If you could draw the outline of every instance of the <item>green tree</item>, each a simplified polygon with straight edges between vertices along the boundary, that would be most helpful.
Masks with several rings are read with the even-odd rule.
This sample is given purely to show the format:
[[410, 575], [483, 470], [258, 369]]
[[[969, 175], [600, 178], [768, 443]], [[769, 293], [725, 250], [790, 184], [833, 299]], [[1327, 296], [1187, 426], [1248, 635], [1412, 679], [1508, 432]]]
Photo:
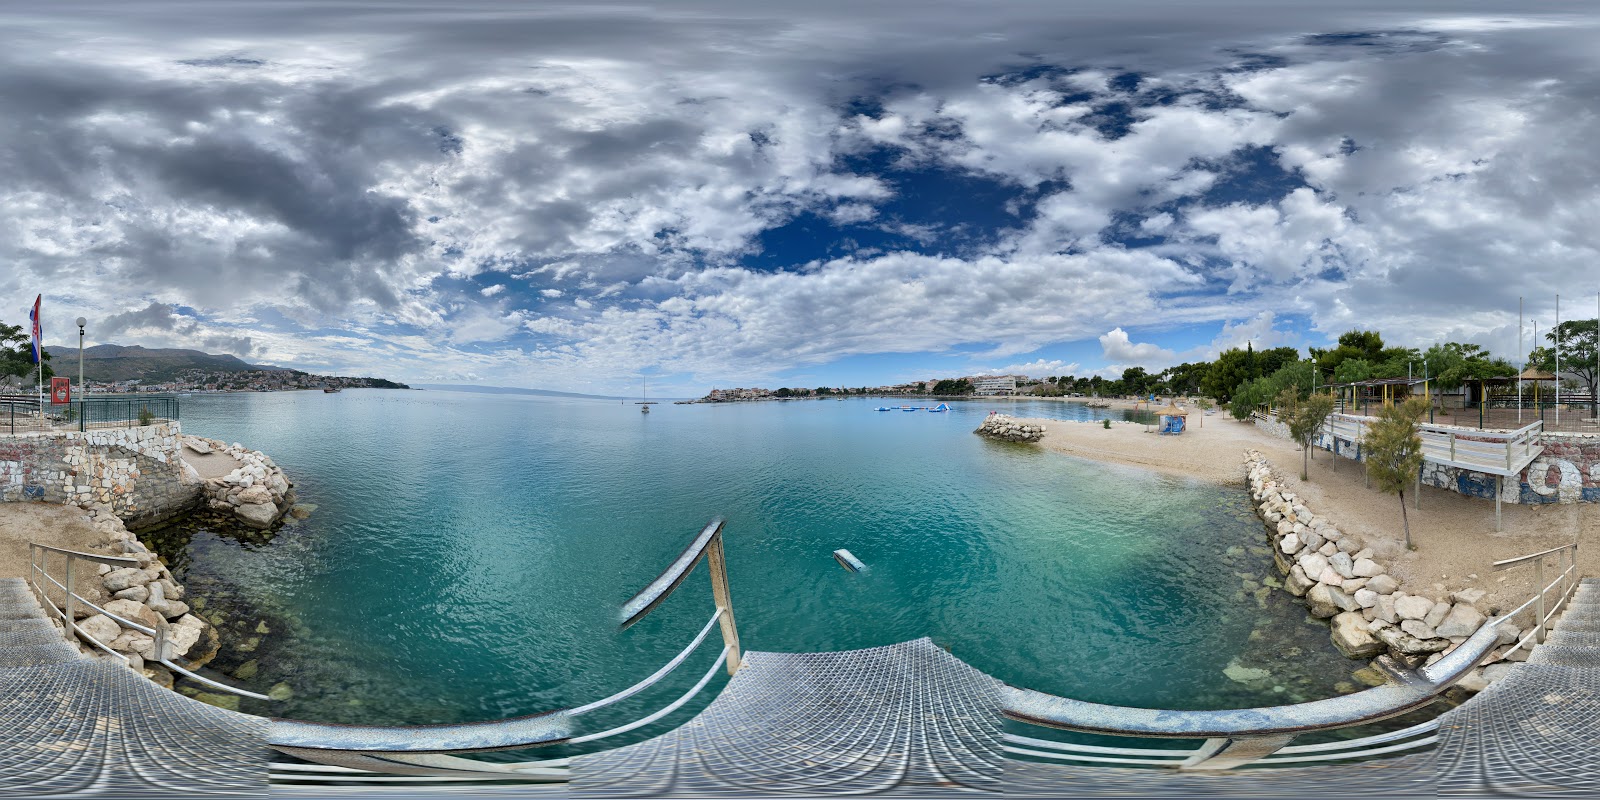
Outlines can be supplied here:
[[1314, 353], [1320, 369], [1326, 374], [1336, 374], [1339, 367], [1347, 360], [1362, 359], [1372, 364], [1381, 363], [1384, 348], [1382, 339], [1379, 333], [1375, 331], [1352, 330], [1340, 335], [1337, 346], [1330, 350], [1319, 350]]
[[[31, 332], [21, 326], [9, 325], [0, 320], [0, 376], [23, 376], [32, 377], [36, 366], [33, 361]], [[50, 364], [51, 356], [46, 350], [42, 353], [43, 367], [43, 380], [48, 381], [54, 374]]]
[[1152, 380], [1144, 368], [1135, 366], [1125, 369], [1122, 374], [1122, 381], [1127, 393], [1144, 395]]
[[1291, 435], [1303, 448], [1302, 480], [1308, 480], [1309, 461], [1316, 438], [1335, 406], [1334, 398], [1330, 394], [1315, 393], [1298, 402], [1288, 422]]
[[1232, 399], [1237, 388], [1257, 377], [1254, 351], [1247, 348], [1243, 350], [1235, 348], [1222, 352], [1206, 371], [1201, 383], [1201, 392], [1226, 403]]
[[1399, 494], [1406, 546], [1412, 548], [1408, 519], [1405, 508], [1404, 489], [1416, 479], [1424, 461], [1419, 426], [1420, 420], [1427, 410], [1427, 403], [1420, 397], [1412, 397], [1404, 402], [1381, 408], [1377, 419], [1368, 428], [1362, 444], [1368, 474], [1382, 492]]
[[1564, 375], [1575, 375], [1585, 383], [1593, 396], [1596, 386], [1596, 344], [1597, 320], [1571, 320], [1560, 324], [1557, 330], [1547, 332], [1544, 338], [1552, 344], [1548, 347], [1537, 347], [1529, 354], [1529, 365], [1554, 373], [1556, 369], [1554, 344], [1559, 340], [1561, 345], [1560, 373]]
[[[1291, 347], [1280, 347], [1262, 351], [1255, 355], [1256, 374], [1264, 376], [1273, 374], [1285, 366], [1300, 361], [1300, 355], [1298, 349]], [[1305, 385], [1309, 391], [1309, 383]]]
[[975, 389], [965, 377], [960, 379], [942, 379], [935, 383], [932, 391], [933, 395], [960, 395], [971, 394]]
[[1375, 371], [1372, 363], [1362, 358], [1354, 358], [1341, 361], [1333, 373], [1335, 382], [1343, 384], [1366, 380], [1372, 377]]

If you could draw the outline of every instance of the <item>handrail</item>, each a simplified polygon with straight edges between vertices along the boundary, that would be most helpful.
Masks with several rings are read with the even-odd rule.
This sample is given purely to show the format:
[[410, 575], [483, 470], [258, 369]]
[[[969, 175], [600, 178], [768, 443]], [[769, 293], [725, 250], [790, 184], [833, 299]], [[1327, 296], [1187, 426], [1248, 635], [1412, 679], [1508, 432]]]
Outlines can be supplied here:
[[[722, 547], [723, 518], [710, 521], [663, 573], [622, 606], [621, 617], [624, 630], [659, 606], [690, 574], [703, 556], [709, 561], [715, 606], [714, 613], [691, 642], [666, 664], [646, 678], [611, 696], [573, 708], [497, 721], [421, 726], [357, 726], [275, 719], [270, 724], [266, 742], [275, 749], [314, 763], [361, 769], [368, 774], [383, 772], [461, 776], [474, 774], [497, 778], [507, 778], [507, 765], [486, 763], [479, 767], [472, 760], [453, 758], [450, 753], [473, 753], [588, 742], [624, 733], [658, 721], [695, 698], [724, 665], [732, 676], [741, 664]], [[719, 624], [725, 644], [711, 667], [687, 693], [644, 718], [599, 732], [574, 737], [573, 720], [579, 716], [629, 698], [654, 685], [681, 666]]]
[[714, 539], [718, 538], [725, 523], [720, 517], [709, 522], [676, 559], [652, 582], [623, 604], [621, 612], [621, 628], [626, 629], [647, 615], [663, 602], [687, 577], [705, 553]]
[[[1003, 687], [1002, 715], [1015, 721], [1051, 728], [1104, 735], [1175, 739], [1207, 739], [1207, 745], [1193, 752], [1181, 766], [1192, 769], [1223, 769], [1258, 761], [1286, 746], [1296, 735], [1355, 726], [1388, 719], [1425, 706], [1478, 665], [1498, 645], [1498, 626], [1509, 617], [1490, 619], [1446, 657], [1427, 668], [1396, 676], [1394, 682], [1341, 697], [1273, 707], [1211, 711], [1185, 711], [1120, 707], [1070, 699], [1010, 686]], [[1227, 752], [1232, 749], [1245, 755]]]
[[[169, 623], [161, 614], [152, 612], [156, 621], [155, 627], [140, 624], [109, 611], [79, 595], [73, 588], [73, 564], [79, 560], [127, 568], [140, 567], [145, 563], [135, 558], [99, 555], [29, 542], [30, 568], [29, 583], [43, 603], [62, 621], [65, 636], [84, 640], [131, 666], [131, 659], [85, 632], [76, 622], [75, 601], [114, 621], [120, 626], [152, 636], [154, 640], [152, 651], [153, 659], [165, 667], [194, 681], [235, 694], [261, 700], [272, 700], [269, 696], [253, 692], [205, 677], [175, 663], [168, 654]], [[65, 585], [49, 574], [46, 559], [34, 554], [52, 552], [65, 555]], [[58, 608], [38, 582], [41, 577], [64, 592], [63, 606]]]
[[1502, 570], [1529, 561], [1570, 549], [1576, 552], [1579, 543], [1575, 542], [1536, 553], [1493, 562], [1492, 567], [1496, 570]]
[[[1576, 572], [1577, 567], [1578, 541], [1543, 551], [1527, 555], [1494, 562], [1493, 570], [1500, 571], [1532, 563], [1535, 571], [1535, 591], [1529, 599], [1504, 616], [1508, 618], [1518, 615], [1531, 605], [1535, 606], [1535, 623], [1533, 633], [1524, 636], [1512, 647], [1500, 656], [1501, 661], [1530, 643], [1541, 644], [1545, 642], [1549, 622], [1561, 609], [1576, 590], [1578, 583]], [[1553, 582], [1546, 584], [1544, 580], [1544, 569], [1545, 557], [1567, 555], [1567, 565]], [[1547, 609], [1546, 597], [1551, 590], [1565, 583], [1552, 608]]]

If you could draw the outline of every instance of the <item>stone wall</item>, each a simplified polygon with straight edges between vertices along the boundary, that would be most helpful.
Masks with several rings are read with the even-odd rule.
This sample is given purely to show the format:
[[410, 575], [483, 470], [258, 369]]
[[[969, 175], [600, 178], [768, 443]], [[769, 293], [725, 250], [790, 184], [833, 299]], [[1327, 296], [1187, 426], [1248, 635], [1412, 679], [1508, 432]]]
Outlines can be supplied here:
[[185, 447], [199, 454], [221, 453], [231, 457], [240, 465], [223, 476], [205, 480], [204, 491], [207, 503], [212, 510], [231, 514], [242, 523], [253, 528], [265, 530], [284, 517], [294, 505], [295, 495], [293, 484], [271, 458], [260, 451], [252, 451], [238, 443], [228, 444], [218, 440], [185, 435], [182, 440]]
[[991, 438], [1023, 442], [1037, 442], [1044, 436], [1044, 429], [1043, 425], [1021, 423], [1011, 416], [997, 413], [989, 415], [974, 433]]
[[1258, 416], [1252, 418], [1256, 427], [1274, 437], [1289, 441], [1294, 441], [1288, 425], [1278, 420], [1275, 416], [1270, 415], [1265, 418]]
[[129, 525], [136, 528], [156, 524], [193, 508], [200, 500], [203, 487], [198, 475], [184, 463], [179, 452], [181, 432], [178, 422], [138, 427], [22, 434], [0, 436], [0, 501], [31, 500], [75, 505], [86, 508], [104, 504]]
[[[1284, 589], [1305, 599], [1312, 616], [1330, 620], [1332, 641], [1340, 651], [1353, 659], [1384, 655], [1400, 666], [1412, 669], [1435, 662], [1462, 643], [1486, 621], [1486, 615], [1475, 606], [1487, 593], [1474, 587], [1446, 594], [1440, 589], [1425, 591], [1404, 585], [1389, 570], [1382, 557], [1357, 535], [1342, 532], [1329, 517], [1315, 513], [1290, 491], [1259, 452], [1247, 451], [1245, 461], [1252, 497], [1267, 528], [1277, 566], [1285, 575]], [[1461, 682], [1462, 687], [1474, 692], [1487, 685], [1481, 668]], [[1502, 623], [1500, 645], [1510, 645], [1520, 633], [1508, 623]]]

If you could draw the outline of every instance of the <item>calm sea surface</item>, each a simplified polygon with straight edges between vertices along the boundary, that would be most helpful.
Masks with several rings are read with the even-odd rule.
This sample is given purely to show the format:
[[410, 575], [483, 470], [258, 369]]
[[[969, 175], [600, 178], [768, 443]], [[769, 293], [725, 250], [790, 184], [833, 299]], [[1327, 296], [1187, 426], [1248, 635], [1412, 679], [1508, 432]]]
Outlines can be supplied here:
[[[692, 637], [712, 611], [704, 566], [650, 618], [624, 633], [617, 630], [618, 606], [662, 570], [712, 516], [723, 515], [734, 606], [746, 650], [821, 651], [877, 646], [927, 636], [965, 661], [1009, 683], [1093, 701], [1179, 708], [1235, 707], [1333, 696], [1360, 663], [1345, 660], [1283, 590], [1254, 593], [1272, 569], [1261, 526], [1251, 515], [1243, 484], [1222, 488], [985, 440], [970, 432], [992, 408], [1029, 416], [1087, 420], [1099, 412], [1060, 402], [965, 402], [947, 414], [875, 412], [879, 399], [658, 407], [649, 416], [622, 402], [442, 392], [354, 390], [332, 395], [311, 392], [187, 397], [182, 403], [185, 432], [243, 443], [272, 455], [296, 483], [300, 501], [317, 505], [309, 519], [261, 537], [200, 519], [159, 533], [159, 547], [225, 632], [218, 670], [254, 675], [240, 682], [260, 690], [286, 681], [295, 694], [288, 702], [245, 706], [258, 713], [337, 722], [422, 723], [486, 719], [579, 705], [615, 692], [653, 672]], [[669, 682], [594, 722], [621, 723], [660, 707], [694, 683], [719, 649], [709, 644]], [[870, 567], [862, 574], [845, 573], [829, 554], [847, 547]], [[1231, 664], [1269, 670], [1270, 677], [1240, 684], [1223, 673]], [[640, 736], [689, 717], [693, 704]]]

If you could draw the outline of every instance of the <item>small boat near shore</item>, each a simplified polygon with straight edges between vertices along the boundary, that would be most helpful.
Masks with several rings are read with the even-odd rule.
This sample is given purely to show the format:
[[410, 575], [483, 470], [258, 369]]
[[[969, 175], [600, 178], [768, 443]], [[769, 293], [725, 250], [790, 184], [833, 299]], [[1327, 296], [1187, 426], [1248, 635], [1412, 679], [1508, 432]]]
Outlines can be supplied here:
[[327, 394], [338, 393], [342, 391], [342, 389], [338, 387], [324, 387], [322, 391]]

